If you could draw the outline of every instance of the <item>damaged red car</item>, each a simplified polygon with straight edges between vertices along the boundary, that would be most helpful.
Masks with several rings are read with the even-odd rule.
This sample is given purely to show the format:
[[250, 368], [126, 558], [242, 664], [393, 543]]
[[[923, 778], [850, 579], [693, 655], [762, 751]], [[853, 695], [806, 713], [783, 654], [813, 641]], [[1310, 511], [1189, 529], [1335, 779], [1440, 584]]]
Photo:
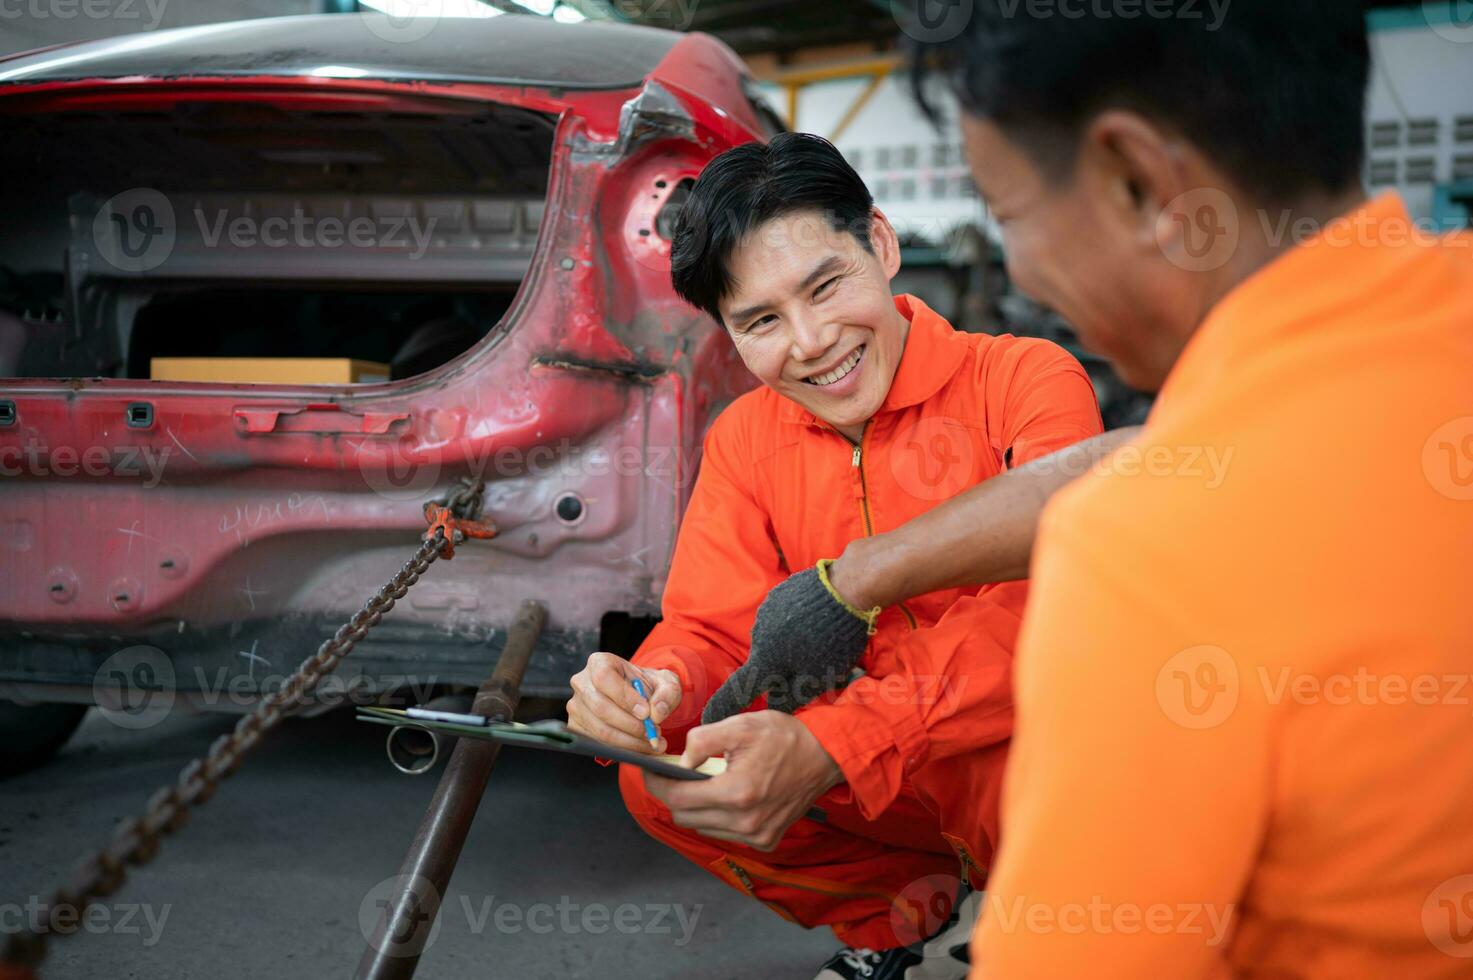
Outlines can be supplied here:
[[485, 677], [523, 600], [540, 600], [550, 614], [522, 688], [529, 695], [558, 696], [587, 653], [656, 613], [702, 434], [722, 406], [753, 384], [720, 327], [677, 300], [668, 281], [671, 227], [694, 176], [715, 153], [780, 130], [735, 55], [713, 38], [630, 26], [557, 23], [526, 15], [420, 24], [347, 14], [267, 19], [69, 45], [0, 60], [0, 165], [5, 173], [0, 258], [0, 728], [11, 733], [12, 764], [32, 764], [57, 747], [91, 703], [127, 712], [137, 691], [158, 691], [183, 708], [243, 710], [290, 673], [409, 559], [426, 527], [423, 506], [479, 475], [495, 539], [466, 543], [426, 575], [338, 668], [340, 683], [371, 696], [420, 685], [475, 685]]

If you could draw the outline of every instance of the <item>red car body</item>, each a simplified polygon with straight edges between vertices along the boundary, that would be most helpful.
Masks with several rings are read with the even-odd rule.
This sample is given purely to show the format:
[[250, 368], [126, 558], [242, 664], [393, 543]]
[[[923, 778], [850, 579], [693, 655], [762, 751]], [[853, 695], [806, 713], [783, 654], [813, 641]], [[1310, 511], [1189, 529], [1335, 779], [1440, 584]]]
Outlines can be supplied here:
[[[49, 202], [42, 217], [12, 225], [3, 256], [13, 270], [30, 255], [64, 291], [56, 310], [9, 310], [10, 334], [40, 352], [13, 358], [0, 395], [0, 699], [91, 701], [100, 664], [121, 649], [143, 643], [169, 656], [179, 697], [205, 707], [228, 707], [221, 687], [254, 693], [287, 675], [404, 563], [425, 528], [422, 505], [476, 472], [487, 480], [485, 513], [501, 530], [492, 542], [468, 542], [419, 581], [339, 669], [372, 691], [412, 678], [424, 684], [475, 684], [486, 675], [520, 602], [540, 599], [551, 615], [523, 688], [531, 693], [556, 694], [598, 642], [607, 615], [655, 616], [702, 435], [719, 408], [753, 384], [719, 326], [677, 300], [669, 284], [669, 222], [687, 183], [715, 153], [775, 132], [735, 55], [709, 36], [515, 17], [440, 22], [423, 38], [376, 14], [258, 20], [56, 48], [0, 60], [0, 127], [20, 136], [7, 179], [69, 192], [66, 221]], [[201, 294], [197, 282], [317, 289], [404, 287], [467, 295], [495, 268], [508, 288], [505, 312], [470, 348], [414, 376], [370, 384], [310, 385], [156, 381], [129, 375], [131, 336], [115, 339], [127, 303]], [[221, 245], [179, 215], [213, 194], [246, 215], [314, 195], [316, 215], [374, 208], [382, 228], [390, 197], [414, 214], [444, 217], [420, 257], [374, 242], [333, 252]], [[476, 168], [474, 152], [505, 160], [543, 127], [548, 138], [545, 200], [498, 198], [496, 167]], [[159, 263], [128, 261], [163, 235], [149, 192], [170, 203], [169, 254]], [[183, 334], [228, 348], [211, 307], [194, 307]], [[355, 190], [354, 176], [371, 173], [395, 194]], [[445, 195], [436, 181], [453, 168], [467, 190]], [[220, 292], [219, 324], [242, 292]], [[27, 251], [55, 232], [64, 247]]]

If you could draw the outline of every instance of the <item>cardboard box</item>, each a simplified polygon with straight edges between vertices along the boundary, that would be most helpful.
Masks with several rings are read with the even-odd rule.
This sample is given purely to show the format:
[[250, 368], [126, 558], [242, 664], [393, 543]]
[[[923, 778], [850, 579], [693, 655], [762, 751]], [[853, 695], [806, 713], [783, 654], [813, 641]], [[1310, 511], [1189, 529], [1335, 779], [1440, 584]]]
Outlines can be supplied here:
[[150, 376], [154, 380], [208, 382], [278, 384], [351, 384], [383, 382], [389, 380], [389, 365], [381, 363], [347, 358], [197, 358], [157, 357], [151, 359]]

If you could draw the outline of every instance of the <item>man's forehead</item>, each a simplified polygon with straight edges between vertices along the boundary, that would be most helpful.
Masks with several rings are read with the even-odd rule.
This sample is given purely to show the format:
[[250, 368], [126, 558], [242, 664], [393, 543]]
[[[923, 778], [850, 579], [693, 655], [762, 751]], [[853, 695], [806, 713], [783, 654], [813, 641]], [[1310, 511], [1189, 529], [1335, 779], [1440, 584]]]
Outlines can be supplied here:
[[848, 252], [856, 243], [853, 236], [847, 229], [835, 227], [836, 219], [816, 211], [801, 211], [772, 218], [749, 230], [738, 242], [732, 256], [733, 264], [742, 261], [767, 262], [778, 256], [790, 256], [797, 258], [821, 257], [826, 254]]

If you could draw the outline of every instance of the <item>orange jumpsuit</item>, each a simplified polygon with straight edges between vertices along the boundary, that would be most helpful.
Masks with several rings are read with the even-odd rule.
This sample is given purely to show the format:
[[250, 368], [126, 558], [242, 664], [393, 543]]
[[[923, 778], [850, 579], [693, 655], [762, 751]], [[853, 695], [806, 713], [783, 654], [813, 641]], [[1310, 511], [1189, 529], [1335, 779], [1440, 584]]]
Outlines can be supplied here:
[[[1057, 346], [1042, 340], [959, 333], [917, 298], [901, 295], [894, 302], [911, 325], [891, 389], [857, 445], [795, 403], [763, 387], [738, 399], [718, 417], [707, 437], [701, 469], [680, 532], [663, 602], [663, 618], [633, 659], [643, 667], [672, 669], [683, 682], [682, 703], [662, 729], [676, 753], [710, 695], [745, 659], [754, 613], [767, 592], [790, 574], [841, 553], [848, 541], [899, 526], [973, 484], [1101, 431], [1093, 387], [1079, 363]], [[944, 920], [945, 889], [930, 884], [962, 868], [980, 886], [997, 844], [997, 810], [1004, 759], [1012, 729], [1011, 660], [1027, 588], [1026, 581], [930, 593], [884, 611], [860, 665], [866, 675], [797, 712], [841, 769], [846, 780], [817, 800], [828, 820], [801, 819], [768, 854], [675, 827], [666, 808], [646, 792], [639, 770], [623, 766], [621, 784], [629, 811], [650, 834], [794, 922], [830, 925], [847, 944], [882, 949], [913, 942]]]
[[1242, 282], [1215, 307], [1175, 363], [1142, 434], [1048, 504], [1034, 553], [1032, 597], [1017, 656], [1018, 729], [1005, 788], [1004, 839], [973, 946], [974, 978], [1303, 978], [1424, 980], [1473, 976], [1473, 245], [1470, 233], [1435, 244], [1416, 228], [1396, 195], [1374, 200]]

